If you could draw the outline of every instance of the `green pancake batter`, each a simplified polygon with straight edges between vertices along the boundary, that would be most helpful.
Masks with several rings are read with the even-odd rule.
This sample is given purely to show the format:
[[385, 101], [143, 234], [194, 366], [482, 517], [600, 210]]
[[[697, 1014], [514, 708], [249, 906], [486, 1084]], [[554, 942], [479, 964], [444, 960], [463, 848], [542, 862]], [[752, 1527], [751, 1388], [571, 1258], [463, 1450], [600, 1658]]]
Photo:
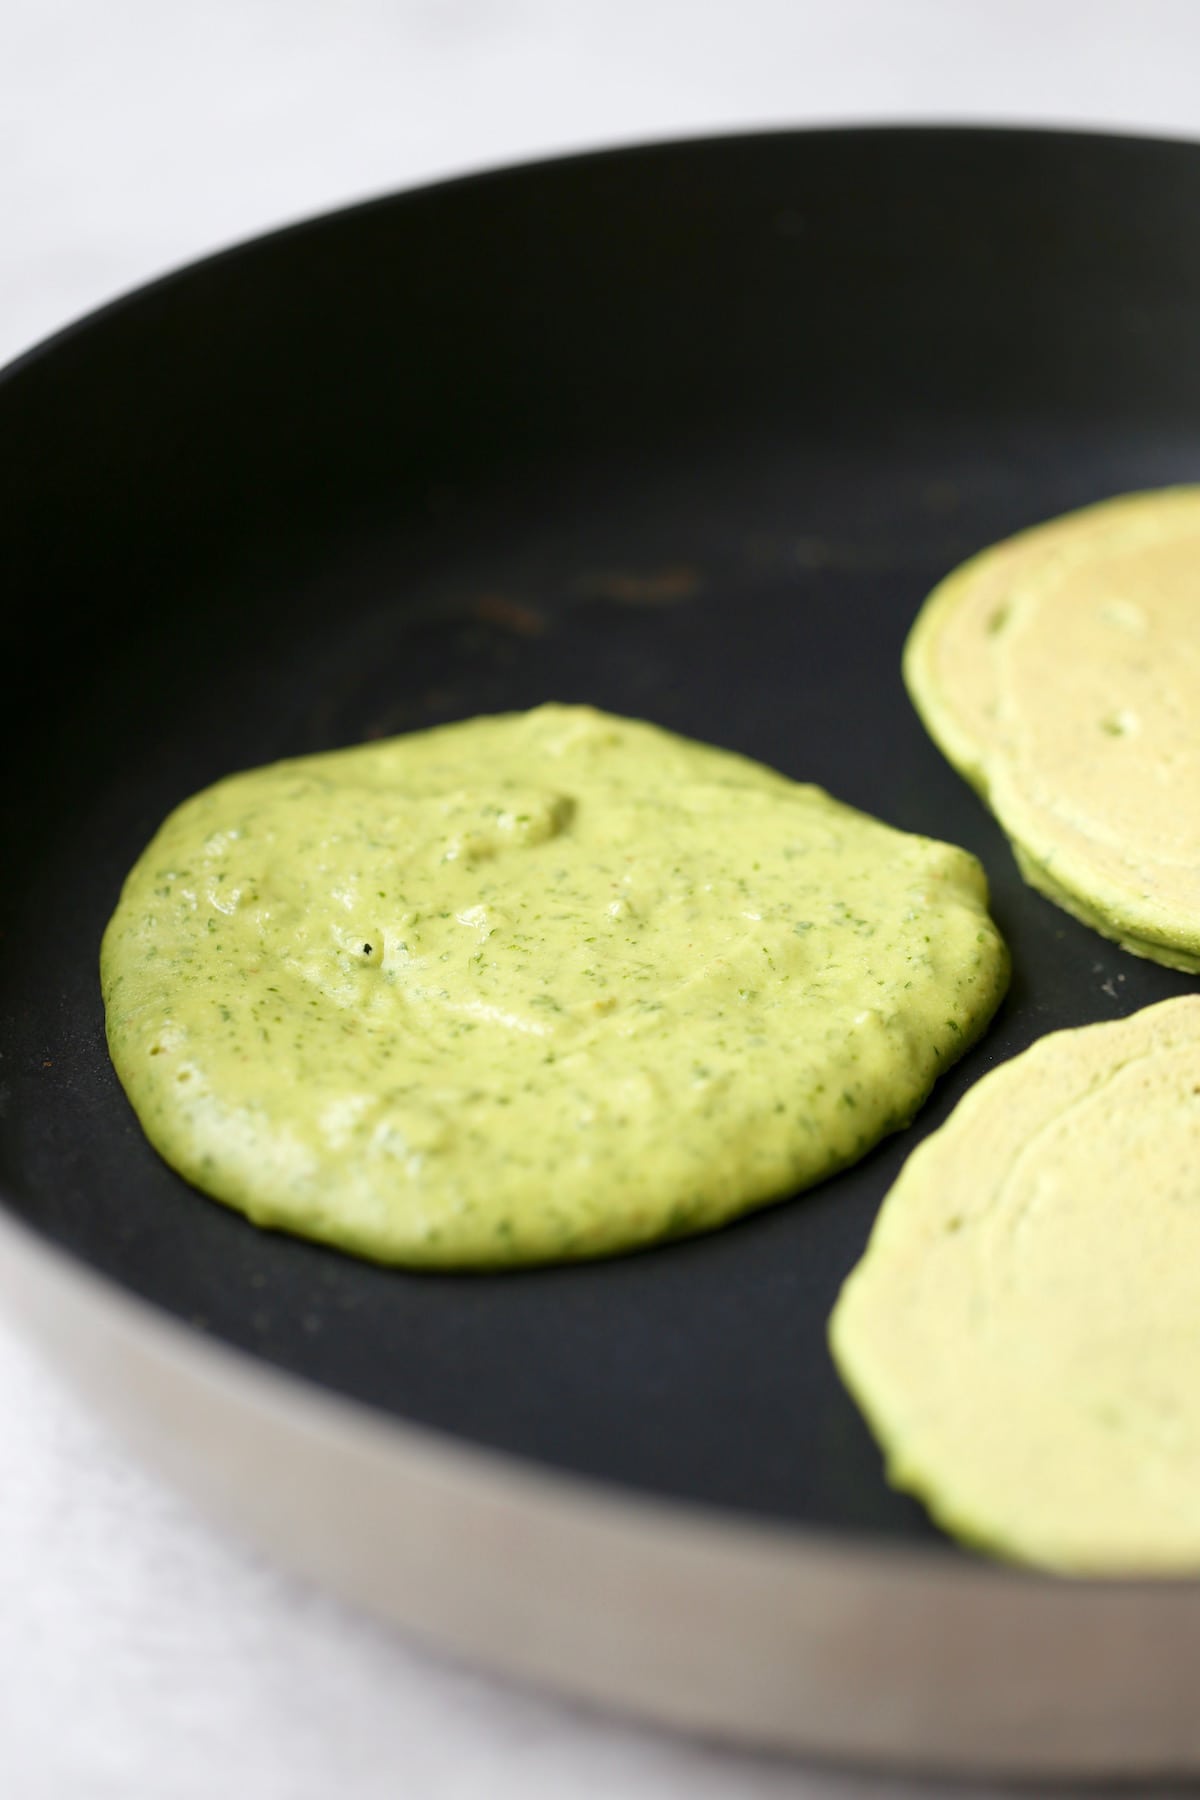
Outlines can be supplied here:
[[746, 759], [588, 708], [547, 705], [527, 714], [490, 717], [239, 774], [186, 801], [165, 823], [130, 874], [103, 943], [101, 969], [111, 1058], [149, 1139], [177, 1171], [262, 1225], [293, 1230], [375, 1259], [412, 1265], [478, 1267], [600, 1255], [711, 1226], [822, 1178], [910, 1119], [936, 1077], [985, 1026], [1007, 983], [1007, 953], [987, 913], [984, 874], [966, 851], [896, 831]]

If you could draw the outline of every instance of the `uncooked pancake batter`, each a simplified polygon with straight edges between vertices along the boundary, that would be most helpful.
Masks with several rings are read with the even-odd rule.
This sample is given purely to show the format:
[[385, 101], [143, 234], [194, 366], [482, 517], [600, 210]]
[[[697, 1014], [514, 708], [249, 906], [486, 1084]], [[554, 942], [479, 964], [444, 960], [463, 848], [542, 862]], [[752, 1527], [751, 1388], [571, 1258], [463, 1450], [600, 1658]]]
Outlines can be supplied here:
[[898, 832], [752, 761], [588, 708], [548, 705], [527, 714], [490, 717], [239, 774], [185, 802], [166, 822], [130, 874], [102, 947], [102, 978], [112, 1059], [150, 1141], [185, 1177], [262, 1225], [290, 1229], [384, 1262], [477, 1267], [599, 1255], [708, 1227], [822, 1178], [910, 1119], [937, 1075], [983, 1029], [1007, 983], [1007, 953], [987, 914], [985, 877], [966, 851]]

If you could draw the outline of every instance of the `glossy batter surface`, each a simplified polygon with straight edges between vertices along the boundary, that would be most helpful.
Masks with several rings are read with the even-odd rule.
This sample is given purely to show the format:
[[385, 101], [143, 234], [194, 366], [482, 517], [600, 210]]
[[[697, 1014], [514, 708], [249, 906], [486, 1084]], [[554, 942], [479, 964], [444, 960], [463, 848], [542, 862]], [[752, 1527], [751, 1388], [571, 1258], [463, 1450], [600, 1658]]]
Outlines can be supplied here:
[[188, 800], [167, 821], [130, 874], [102, 947], [102, 975], [111, 1057], [150, 1141], [189, 1180], [263, 1224], [297, 1231], [376, 1259], [416, 1265], [485, 1266], [598, 1255], [710, 1226], [820, 1179], [911, 1118], [936, 1076], [984, 1027], [1007, 982], [1007, 953], [987, 914], [985, 878], [966, 851], [898, 832], [749, 760], [586, 708], [546, 706], [529, 713], [491, 717], [239, 774]]
[[889, 1479], [920, 1496], [947, 1529], [998, 1554], [1075, 1573], [1166, 1573], [1200, 1568], [1200, 995], [1173, 999], [1116, 1022], [1053, 1034], [976, 1083], [945, 1124], [910, 1157], [882, 1209], [865, 1255], [844, 1288], [830, 1324], [834, 1358], [886, 1453]]
[[1121, 497], [1050, 522], [987, 550], [947, 578], [924, 605], [905, 652], [905, 675], [914, 700], [934, 740], [984, 795], [1011, 839], [1025, 879], [1071, 913], [1136, 953], [1184, 970], [1200, 970], [1200, 502], [1200, 488], [1188, 487]]

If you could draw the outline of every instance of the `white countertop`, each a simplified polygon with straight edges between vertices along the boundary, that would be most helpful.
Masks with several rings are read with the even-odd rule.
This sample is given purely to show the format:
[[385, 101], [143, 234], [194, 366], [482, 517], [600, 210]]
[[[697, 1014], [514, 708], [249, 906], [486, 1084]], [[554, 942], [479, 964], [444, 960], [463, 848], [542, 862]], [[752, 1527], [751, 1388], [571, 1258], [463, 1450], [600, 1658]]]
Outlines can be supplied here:
[[[211, 0], [197, 7], [147, 0], [0, 0], [0, 361], [102, 300], [196, 254], [303, 214], [449, 172], [570, 148], [743, 126], [906, 118], [1072, 123], [1200, 136], [1200, 7], [1188, 0], [586, 0]], [[928, 1789], [733, 1754], [597, 1716], [464, 1670], [345, 1610], [217, 1529], [143, 1470], [0, 1320], [0, 1793], [8, 1800], [207, 1800], [225, 1794], [264, 1800], [416, 1800], [710, 1800], [896, 1800]]]

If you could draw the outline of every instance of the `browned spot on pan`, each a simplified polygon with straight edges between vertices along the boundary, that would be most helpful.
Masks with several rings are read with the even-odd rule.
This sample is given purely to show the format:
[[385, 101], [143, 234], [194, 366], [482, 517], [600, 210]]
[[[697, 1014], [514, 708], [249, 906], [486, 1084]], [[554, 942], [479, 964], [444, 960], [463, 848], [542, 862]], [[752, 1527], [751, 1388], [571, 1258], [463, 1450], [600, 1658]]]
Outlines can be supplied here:
[[607, 600], [626, 605], [659, 605], [676, 603], [692, 598], [703, 586], [699, 571], [688, 564], [672, 564], [655, 570], [639, 571], [629, 570], [587, 571], [578, 576], [573, 584], [574, 590], [585, 597]]
[[547, 628], [548, 622], [544, 613], [532, 606], [516, 601], [497, 593], [487, 593], [480, 596], [471, 607], [471, 614], [478, 620], [524, 637], [535, 637], [543, 634]]

